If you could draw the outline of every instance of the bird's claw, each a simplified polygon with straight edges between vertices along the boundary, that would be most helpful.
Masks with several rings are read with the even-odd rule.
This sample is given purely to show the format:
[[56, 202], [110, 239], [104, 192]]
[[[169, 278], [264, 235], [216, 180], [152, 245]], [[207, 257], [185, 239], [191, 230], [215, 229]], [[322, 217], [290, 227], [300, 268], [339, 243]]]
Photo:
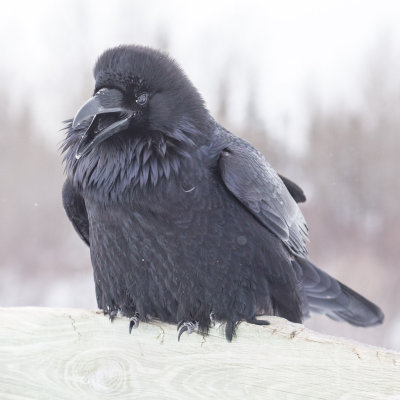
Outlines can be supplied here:
[[212, 327], [214, 327], [215, 326], [216, 320], [214, 312], [211, 312], [210, 315], [210, 322]]
[[118, 314], [118, 310], [116, 309], [112, 310], [109, 313], [109, 318], [112, 323], [113, 321], [117, 315]]
[[139, 324], [139, 314], [136, 312], [133, 317], [130, 318], [129, 329], [129, 334], [131, 334], [132, 329], [135, 328], [135, 329], [138, 328]]
[[183, 333], [186, 332], [189, 334], [193, 333], [196, 329], [198, 325], [197, 322], [193, 321], [189, 322], [184, 322], [186, 321], [182, 320], [178, 323], [177, 327], [178, 335], [178, 343], [180, 340], [180, 338]]
[[270, 322], [266, 320], [253, 318], [254, 319], [247, 320], [248, 323], [261, 326], [265, 326], [270, 325]]

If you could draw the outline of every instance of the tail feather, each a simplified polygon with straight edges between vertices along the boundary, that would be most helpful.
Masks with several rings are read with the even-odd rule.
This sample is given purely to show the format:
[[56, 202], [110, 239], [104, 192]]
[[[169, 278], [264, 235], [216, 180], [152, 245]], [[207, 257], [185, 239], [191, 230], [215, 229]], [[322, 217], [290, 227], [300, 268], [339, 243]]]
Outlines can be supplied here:
[[325, 314], [332, 319], [345, 321], [353, 325], [364, 327], [373, 326], [383, 323], [384, 315], [380, 308], [367, 299], [321, 270], [305, 259], [301, 258], [297, 258], [297, 262], [300, 266], [301, 273], [298, 274], [299, 268], [296, 268], [297, 275], [302, 284], [304, 292], [304, 300], [309, 304], [305, 306], [305, 314], [309, 311]]
[[[365, 327], [378, 325], [382, 323], [384, 319], [384, 315], [381, 309], [376, 305], [353, 290], [343, 284], [340, 283], [343, 294], [347, 296], [350, 300], [348, 306], [343, 310], [339, 310], [334, 313], [334, 316], [340, 319], [348, 322], [356, 326]], [[333, 318], [330, 314], [327, 316]]]

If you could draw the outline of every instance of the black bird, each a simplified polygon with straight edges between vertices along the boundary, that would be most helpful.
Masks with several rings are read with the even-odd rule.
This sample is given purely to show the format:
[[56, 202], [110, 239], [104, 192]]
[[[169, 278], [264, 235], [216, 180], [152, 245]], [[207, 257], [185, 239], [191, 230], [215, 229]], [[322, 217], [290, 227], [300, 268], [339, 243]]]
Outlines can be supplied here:
[[98, 306], [113, 319], [118, 312], [131, 318], [130, 330], [140, 322], [152, 319], [178, 324], [179, 338], [183, 331], [207, 333], [214, 321], [225, 323], [226, 338], [230, 341], [240, 320], [258, 324], [269, 324], [256, 318], [263, 315], [277, 315], [299, 323], [312, 312], [322, 313], [335, 320], [343, 320], [357, 326], [372, 326], [383, 322], [383, 313], [377, 306], [316, 267], [308, 259], [306, 245], [308, 238], [306, 223], [297, 203], [305, 200], [302, 190], [294, 183], [276, 173], [263, 156], [247, 142], [233, 135], [222, 127], [210, 116], [199, 93], [173, 59], [164, 53], [142, 46], [122, 46], [104, 51], [94, 67], [95, 93], [69, 122], [63, 147], [67, 179], [63, 188], [63, 202], [66, 212], [77, 232], [90, 248]]

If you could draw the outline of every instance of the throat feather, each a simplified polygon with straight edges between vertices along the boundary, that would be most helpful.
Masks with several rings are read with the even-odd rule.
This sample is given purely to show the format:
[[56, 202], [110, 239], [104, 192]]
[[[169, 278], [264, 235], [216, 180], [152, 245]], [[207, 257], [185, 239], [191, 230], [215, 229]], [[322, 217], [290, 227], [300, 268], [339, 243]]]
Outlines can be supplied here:
[[67, 135], [62, 147], [65, 154], [64, 159], [66, 172], [73, 185], [79, 190], [85, 191], [88, 196], [94, 196], [98, 198], [123, 199], [130, 198], [134, 193], [136, 188], [153, 187], [178, 175], [183, 168], [192, 158], [197, 147], [204, 139], [201, 131], [188, 121], [183, 119], [174, 129], [169, 129], [141, 132], [122, 132], [111, 137], [94, 148], [90, 153], [77, 160], [75, 156], [81, 135], [79, 130], [73, 130], [70, 121], [67, 128]]
[[141, 140], [137, 138], [129, 143], [124, 142], [123, 145], [114, 146], [114, 143], [107, 143], [107, 149], [102, 148], [96, 153], [96, 157], [89, 155], [76, 161], [72, 180], [85, 191], [106, 192], [108, 198], [112, 198], [129, 192], [138, 187], [143, 188], [149, 186], [155, 186], [162, 181], [170, 179], [173, 174], [178, 174], [183, 160], [189, 153], [185, 151], [176, 152], [176, 144], [171, 145], [165, 141], [160, 144], [156, 141]]

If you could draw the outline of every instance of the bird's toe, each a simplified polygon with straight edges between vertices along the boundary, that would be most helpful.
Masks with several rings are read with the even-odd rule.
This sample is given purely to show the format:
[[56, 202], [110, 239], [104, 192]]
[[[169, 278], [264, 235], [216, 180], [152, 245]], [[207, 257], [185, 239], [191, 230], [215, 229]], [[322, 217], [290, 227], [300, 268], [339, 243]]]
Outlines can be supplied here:
[[136, 312], [133, 317], [130, 318], [129, 329], [129, 333], [131, 334], [132, 329], [134, 329], [138, 328], [139, 324], [139, 314]]
[[197, 328], [198, 327], [198, 323], [195, 321], [186, 322], [182, 320], [178, 323], [177, 327], [178, 335], [178, 341], [180, 341], [180, 338], [183, 333], [186, 332], [189, 334], [193, 333]]
[[210, 316], [210, 324], [213, 328], [215, 326], [216, 322], [216, 318], [214, 312], [211, 312], [209, 318]]
[[118, 310], [116, 309], [112, 310], [109, 313], [109, 318], [112, 323], [113, 321], [117, 315], [118, 314]]
[[266, 320], [258, 319], [255, 318], [245, 321], [251, 324], [262, 326], [270, 325], [270, 322]]

